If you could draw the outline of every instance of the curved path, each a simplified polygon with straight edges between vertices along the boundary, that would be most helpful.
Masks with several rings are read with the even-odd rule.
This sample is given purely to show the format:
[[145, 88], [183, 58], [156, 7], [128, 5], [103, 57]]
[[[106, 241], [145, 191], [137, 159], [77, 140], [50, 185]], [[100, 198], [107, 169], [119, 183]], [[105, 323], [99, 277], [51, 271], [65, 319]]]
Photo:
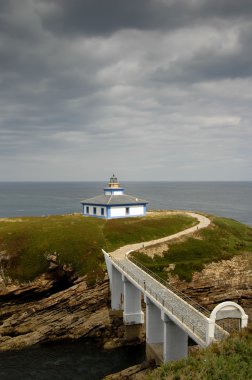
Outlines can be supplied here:
[[[197, 342], [204, 347], [209, 344], [207, 334], [209, 320], [207, 311], [184, 295], [179, 293], [167, 283], [166, 286], [128, 259], [127, 257], [130, 252], [146, 247], [161, 243], [167, 242], [192, 233], [200, 229], [208, 227], [211, 222], [207, 217], [193, 212], [167, 212], [167, 214], [185, 214], [197, 219], [199, 223], [196, 225], [172, 235], [162, 238], [149, 241], [124, 246], [108, 254], [115, 267], [123, 274], [127, 276], [130, 280], [133, 283], [146, 295], [157, 302], [167, 315], [171, 316], [174, 321], [179, 325]], [[215, 339], [222, 339], [226, 332], [216, 327]]]
[[[192, 233], [200, 229], [205, 228], [211, 223], [210, 219], [202, 215], [196, 213], [190, 212], [180, 212], [176, 211], [174, 212], [170, 212], [162, 213], [162, 215], [166, 214], [167, 215], [181, 214], [190, 216], [197, 219], [199, 223], [194, 226], [179, 232], [178, 233], [161, 238], [149, 241], [138, 243], [123, 246], [114, 251], [110, 253], [111, 257], [119, 260], [125, 257], [129, 253], [140, 249], [144, 247], [148, 247], [157, 244], [167, 242]], [[155, 214], [157, 213], [152, 213]]]

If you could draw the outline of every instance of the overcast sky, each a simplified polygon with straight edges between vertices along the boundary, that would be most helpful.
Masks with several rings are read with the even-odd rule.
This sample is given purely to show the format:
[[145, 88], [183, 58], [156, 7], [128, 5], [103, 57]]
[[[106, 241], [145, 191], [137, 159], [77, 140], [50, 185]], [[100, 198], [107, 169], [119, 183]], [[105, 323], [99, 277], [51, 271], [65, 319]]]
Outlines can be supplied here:
[[122, 180], [252, 180], [252, 0], [0, 0], [0, 180], [106, 180], [114, 173]]

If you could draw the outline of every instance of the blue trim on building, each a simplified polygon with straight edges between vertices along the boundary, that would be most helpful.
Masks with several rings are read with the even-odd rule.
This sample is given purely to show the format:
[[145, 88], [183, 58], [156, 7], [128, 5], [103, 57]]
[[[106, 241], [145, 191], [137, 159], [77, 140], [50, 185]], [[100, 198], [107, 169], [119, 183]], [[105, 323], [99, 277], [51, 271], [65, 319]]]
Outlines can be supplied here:
[[111, 220], [110, 219], [128, 218], [135, 218], [133, 217], [137, 218], [145, 216], [144, 214], [142, 215], [132, 215], [120, 216], [110, 217], [112, 216], [108, 217], [99, 215], [87, 214], [83, 214], [83, 216], [87, 217], [91, 217], [105, 219]]
[[[141, 217], [145, 215], [147, 210], [147, 206], [148, 202], [146, 203], [136, 203], [128, 204], [130, 203], [124, 204], [114, 204], [110, 205], [104, 204], [83, 203], [82, 203], [81, 201], [81, 203], [83, 207], [83, 216], [88, 216], [97, 218], [110, 219], [124, 218], [133, 217]], [[129, 207], [129, 212], [131, 211], [131, 207], [135, 207], [133, 206], [143, 206], [143, 213], [140, 215], [131, 215], [131, 213], [120, 216], [111, 216], [111, 210], [115, 207], [120, 207], [125, 208]], [[98, 215], [93, 213], [95, 207], [99, 207], [99, 209], [104, 208], [104, 215]], [[89, 207], [89, 213], [85, 212], [87, 207]], [[93, 211], [91, 214], [91, 210]]]
[[[114, 204], [114, 203], [109, 206], [111, 207], [118, 207], [123, 206], [121, 207], [130, 206], [128, 207], [133, 206], [138, 206], [140, 205], [145, 206], [149, 203], [132, 203], [118, 204]], [[80, 203], [86, 206], [93, 206], [108, 207], [108, 205], [106, 204], [87, 203], [82, 203], [82, 202]]]
[[123, 188], [112, 188], [108, 187], [103, 189], [105, 190], [103, 191], [125, 191], [125, 189]]
[[143, 214], [141, 215], [130, 215], [120, 216], [116, 216], [108, 218], [106, 219], [112, 219], [127, 218], [136, 218], [146, 216]]

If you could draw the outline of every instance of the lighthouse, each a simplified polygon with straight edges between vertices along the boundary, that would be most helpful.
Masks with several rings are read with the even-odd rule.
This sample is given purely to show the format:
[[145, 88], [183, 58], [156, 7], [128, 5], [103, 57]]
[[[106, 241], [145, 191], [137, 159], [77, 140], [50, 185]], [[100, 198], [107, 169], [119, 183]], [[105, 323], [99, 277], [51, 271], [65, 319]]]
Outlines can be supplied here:
[[147, 201], [134, 196], [125, 194], [123, 188], [118, 181], [117, 177], [113, 174], [104, 190], [103, 194], [87, 199], [81, 200], [82, 208], [82, 212], [84, 216], [89, 216], [107, 219], [117, 218], [138, 217], [146, 215], [147, 206], [148, 202]]

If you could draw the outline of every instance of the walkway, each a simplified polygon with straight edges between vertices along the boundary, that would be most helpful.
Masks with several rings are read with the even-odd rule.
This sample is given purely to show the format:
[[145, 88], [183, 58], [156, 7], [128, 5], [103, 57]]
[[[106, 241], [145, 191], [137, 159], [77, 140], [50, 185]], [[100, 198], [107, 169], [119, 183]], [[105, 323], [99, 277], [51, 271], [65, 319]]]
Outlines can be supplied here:
[[[192, 233], [200, 229], [208, 227], [211, 222], [208, 218], [202, 215], [190, 212], [176, 212], [185, 214], [197, 219], [199, 223], [197, 225], [170, 236], [150, 241], [133, 244], [122, 247], [109, 254], [111, 260], [114, 266], [134, 284], [146, 296], [152, 300], [179, 326], [201, 346], [205, 347], [210, 343], [207, 334], [209, 322], [209, 312], [181, 293], [180, 293], [170, 286], [165, 286], [152, 276], [128, 259], [127, 256], [130, 252], [146, 247], [161, 243], [167, 242]], [[215, 339], [220, 340], [228, 333], [216, 325], [215, 332]], [[169, 213], [174, 215], [174, 212]]]
[[118, 259], [120, 259], [124, 257], [124, 256], [132, 251], [135, 251], [141, 249], [141, 248], [150, 246], [161, 243], [167, 242], [192, 233], [203, 228], [206, 228], [211, 222], [208, 218], [202, 215], [191, 212], [179, 212], [175, 211], [177, 212], [170, 212], [162, 213], [162, 215], [166, 214], [167, 215], [181, 214], [190, 216], [198, 220], [199, 222], [198, 224], [185, 230], [179, 232], [175, 234], [161, 238], [145, 242], [137, 243], [129, 245], [126, 245], [118, 249], [111, 253], [110, 254], [113, 258]]

